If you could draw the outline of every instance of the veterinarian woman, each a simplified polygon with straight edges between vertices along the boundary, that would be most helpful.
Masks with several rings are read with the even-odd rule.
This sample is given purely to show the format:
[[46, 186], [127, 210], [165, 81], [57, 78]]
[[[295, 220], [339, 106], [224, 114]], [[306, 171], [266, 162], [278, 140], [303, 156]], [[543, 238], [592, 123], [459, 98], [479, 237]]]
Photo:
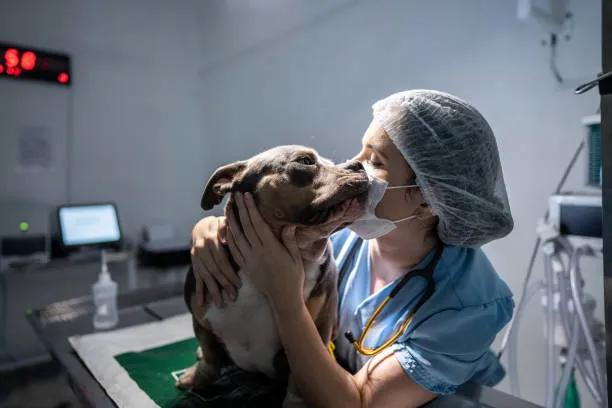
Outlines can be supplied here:
[[[352, 226], [332, 235], [334, 254], [343, 273], [339, 288], [339, 331], [335, 344], [336, 362], [322, 342], [304, 303], [302, 292], [303, 275], [294, 229], [286, 227], [282, 243], [265, 231], [267, 227], [249, 197], [236, 196], [245, 233], [230, 229], [229, 236], [235, 243], [257, 286], [268, 296], [288, 359], [299, 390], [309, 404], [320, 407], [418, 407], [439, 395], [454, 393], [457, 387], [469, 380], [492, 387], [502, 379], [504, 371], [490, 348], [495, 337], [511, 318], [514, 305], [511, 292], [479, 247], [509, 234], [513, 226], [495, 137], [487, 122], [474, 107], [454, 96], [436, 91], [414, 90], [394, 94], [374, 104], [372, 121], [363, 137], [361, 149], [355, 158], [364, 164], [372, 182], [365, 215]], [[200, 282], [215, 280], [231, 294], [238, 280], [226, 263], [213, 261], [220, 253], [217, 235], [219, 220], [209, 217], [200, 221], [193, 230], [193, 257], [195, 272]], [[379, 311], [363, 342], [361, 337], [372, 316]], [[352, 344], [343, 334], [350, 330], [354, 338]], [[209, 294], [218, 299], [219, 290], [216, 286]], [[402, 277], [412, 276], [406, 285], [401, 286]], [[387, 347], [381, 347], [398, 333], [398, 337]]]

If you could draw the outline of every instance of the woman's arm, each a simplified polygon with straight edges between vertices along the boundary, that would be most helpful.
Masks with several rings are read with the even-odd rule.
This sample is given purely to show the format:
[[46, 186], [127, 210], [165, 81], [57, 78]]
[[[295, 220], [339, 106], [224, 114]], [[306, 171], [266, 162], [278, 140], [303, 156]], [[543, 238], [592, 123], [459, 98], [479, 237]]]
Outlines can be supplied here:
[[304, 303], [297, 296], [293, 300], [287, 299], [273, 303], [273, 308], [282, 342], [290, 365], [291, 371], [300, 392], [307, 401], [318, 407], [400, 407], [405, 408], [418, 407], [433, 399], [435, 395], [415, 383], [405, 372], [389, 349], [374, 357], [354, 376], [347, 372], [331, 358]]
[[280, 299], [272, 300], [271, 302], [280, 336], [290, 365], [292, 375], [301, 394], [316, 407], [360, 407], [362, 399], [360, 393], [360, 389], [351, 374], [347, 372], [331, 358], [301, 297], [295, 295], [292, 300], [285, 301]]
[[230, 249], [241, 267], [246, 265], [254, 283], [267, 294], [274, 312], [278, 328], [296, 385], [303, 397], [316, 407], [418, 407], [436, 396], [418, 385], [408, 376], [389, 350], [373, 358], [354, 376], [342, 369], [329, 354], [305, 305], [302, 293], [304, 275], [302, 262], [294, 235], [294, 229], [286, 228], [283, 232], [284, 245], [276, 238], [260, 215], [250, 197], [244, 199], [238, 194], [236, 200], [244, 233], [240, 229], [235, 219], [230, 215], [228, 233]]

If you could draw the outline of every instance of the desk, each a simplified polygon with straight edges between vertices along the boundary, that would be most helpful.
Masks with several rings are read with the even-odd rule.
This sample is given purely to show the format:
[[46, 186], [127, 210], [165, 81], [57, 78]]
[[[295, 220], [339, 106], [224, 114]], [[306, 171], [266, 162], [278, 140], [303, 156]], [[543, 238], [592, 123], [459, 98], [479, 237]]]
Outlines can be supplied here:
[[[48, 264], [13, 270], [0, 270], [0, 371], [13, 369], [50, 359], [46, 349], [24, 317], [27, 309], [39, 309], [66, 299], [71, 299], [92, 294], [92, 285], [97, 281], [100, 268], [100, 261], [80, 262], [72, 262], [68, 260], [57, 260]], [[150, 268], [124, 262], [118, 262], [109, 264], [109, 269], [113, 279], [117, 284], [120, 293], [174, 283], [184, 282], [187, 266], [165, 269]], [[5, 327], [7, 331], [6, 339], [1, 338]]]
[[[73, 351], [68, 341], [68, 336], [91, 333], [93, 329], [92, 316], [94, 309], [91, 297], [83, 297], [53, 304], [33, 311], [26, 317], [54, 359], [63, 367], [76, 394], [89, 407], [117, 408], [116, 406]], [[187, 312], [183, 297], [183, 286], [182, 281], [149, 289], [143, 289], [119, 295], [118, 299], [119, 317], [119, 328], [160, 320]], [[457, 395], [440, 398], [427, 405], [428, 408], [475, 408], [479, 407], [496, 408], [538, 408], [538, 406], [513, 397], [494, 389], [469, 384], [460, 388]]]

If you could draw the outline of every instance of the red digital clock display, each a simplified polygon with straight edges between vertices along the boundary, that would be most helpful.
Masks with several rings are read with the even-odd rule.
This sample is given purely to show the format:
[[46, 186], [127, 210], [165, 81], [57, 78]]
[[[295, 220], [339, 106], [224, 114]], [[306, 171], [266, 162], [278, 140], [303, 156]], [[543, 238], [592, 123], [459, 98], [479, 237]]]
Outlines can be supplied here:
[[60, 85], [69, 86], [71, 82], [70, 59], [68, 55], [58, 53], [39, 50], [28, 47], [0, 43], [0, 78], [7, 78], [29, 80], [36, 80], [54, 83]]

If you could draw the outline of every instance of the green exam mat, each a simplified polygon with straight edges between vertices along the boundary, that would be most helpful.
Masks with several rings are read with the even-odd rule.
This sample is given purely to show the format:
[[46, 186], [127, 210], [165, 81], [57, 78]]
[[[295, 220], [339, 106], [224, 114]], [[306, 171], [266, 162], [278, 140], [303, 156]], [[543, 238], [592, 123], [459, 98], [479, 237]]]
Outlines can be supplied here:
[[285, 396], [287, 384], [286, 379], [272, 380], [261, 374], [246, 372], [235, 366], [226, 367], [221, 371], [219, 379], [204, 392], [197, 395], [177, 389], [174, 383], [184, 370], [196, 363], [197, 342], [194, 337], [190, 313], [160, 321], [127, 328], [70, 337], [69, 341], [76, 352], [92, 374], [119, 408], [196, 408], [253, 407], [280, 407]]
[[127, 352], [114, 357], [117, 362], [125, 369], [131, 378], [137, 383], [139, 388], [143, 391], [161, 408], [172, 408], [187, 394], [173, 385], [182, 373], [196, 362], [195, 351], [198, 346], [197, 339], [192, 338], [138, 352]]
[[194, 337], [190, 313], [188, 313], [159, 321], [115, 330], [96, 332], [86, 335], [69, 337], [69, 341], [80, 358], [108, 395], [119, 408], [168, 408], [173, 401], [181, 397], [183, 392], [175, 388], [175, 377], [180, 374], [179, 370], [187, 369], [196, 362], [197, 343]]

